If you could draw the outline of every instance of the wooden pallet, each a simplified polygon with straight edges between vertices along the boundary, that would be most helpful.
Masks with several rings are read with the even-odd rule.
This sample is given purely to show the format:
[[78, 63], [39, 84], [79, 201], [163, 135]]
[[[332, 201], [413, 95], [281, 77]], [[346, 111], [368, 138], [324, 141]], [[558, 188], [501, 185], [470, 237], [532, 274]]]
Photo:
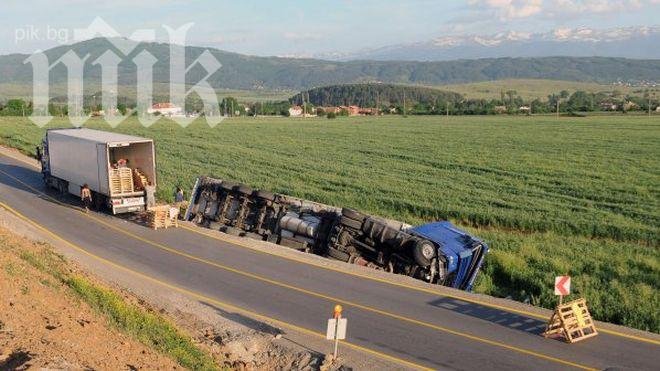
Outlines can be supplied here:
[[152, 207], [147, 210], [147, 223], [151, 228], [155, 230], [161, 228], [178, 227], [178, 220], [179, 210], [168, 205], [162, 205], [158, 206]]
[[557, 306], [547, 325], [546, 330], [543, 334], [545, 337], [562, 338], [567, 342], [572, 343], [592, 337], [598, 334], [593, 320], [589, 312], [584, 297], [576, 300], [562, 304]]
[[120, 194], [129, 193], [133, 193], [135, 190], [133, 182], [133, 177], [131, 168], [118, 168], [116, 169], [111, 169], [109, 173], [110, 187], [111, 194], [115, 195]]

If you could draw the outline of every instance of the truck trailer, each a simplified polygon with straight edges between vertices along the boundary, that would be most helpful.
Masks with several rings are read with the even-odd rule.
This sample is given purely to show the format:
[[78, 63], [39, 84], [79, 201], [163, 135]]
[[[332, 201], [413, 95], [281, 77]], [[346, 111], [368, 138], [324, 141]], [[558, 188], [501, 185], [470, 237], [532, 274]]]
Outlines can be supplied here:
[[49, 129], [43, 139], [40, 159], [44, 181], [46, 185], [59, 191], [63, 194], [68, 192], [79, 197], [81, 188], [86, 183], [90, 189], [95, 206], [100, 209], [105, 207], [114, 214], [141, 211], [147, 206], [147, 198], [152, 198], [156, 183], [155, 150], [153, 140], [139, 137], [84, 128], [71, 128], [69, 129]]

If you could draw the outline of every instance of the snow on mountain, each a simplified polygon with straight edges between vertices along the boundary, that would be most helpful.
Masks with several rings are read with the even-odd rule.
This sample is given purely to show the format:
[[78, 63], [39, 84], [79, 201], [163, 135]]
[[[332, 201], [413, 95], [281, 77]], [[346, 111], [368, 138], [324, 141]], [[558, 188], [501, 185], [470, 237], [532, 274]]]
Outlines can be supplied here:
[[561, 28], [543, 33], [532, 33], [511, 31], [488, 35], [459, 35], [441, 36], [426, 42], [395, 45], [372, 49], [367, 49], [351, 53], [325, 53], [314, 57], [335, 60], [409, 60], [434, 61], [462, 59], [508, 57], [587, 56], [622, 57], [644, 59], [660, 59], [660, 26], [644, 26], [640, 27], [627, 27], [601, 30], [586, 28]]

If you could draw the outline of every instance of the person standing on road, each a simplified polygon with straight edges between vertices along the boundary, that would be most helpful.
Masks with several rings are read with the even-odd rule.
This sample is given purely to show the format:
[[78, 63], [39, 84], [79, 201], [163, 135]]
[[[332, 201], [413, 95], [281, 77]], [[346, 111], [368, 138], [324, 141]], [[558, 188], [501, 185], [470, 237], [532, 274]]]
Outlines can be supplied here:
[[180, 187], [176, 187], [175, 193], [174, 195], [175, 203], [180, 203], [184, 201], [184, 195], [183, 191]]
[[91, 191], [89, 188], [88, 184], [84, 184], [81, 189], [81, 193], [80, 196], [85, 208], [85, 212], [88, 213], [92, 203], [92, 196]]

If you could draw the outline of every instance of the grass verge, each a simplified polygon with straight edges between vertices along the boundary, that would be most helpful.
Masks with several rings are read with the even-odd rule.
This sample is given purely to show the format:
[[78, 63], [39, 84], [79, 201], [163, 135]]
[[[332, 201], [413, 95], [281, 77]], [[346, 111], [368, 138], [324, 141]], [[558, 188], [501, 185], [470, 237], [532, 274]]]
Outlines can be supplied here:
[[183, 367], [195, 370], [219, 370], [212, 357], [199, 348], [193, 343], [191, 338], [180, 331], [167, 319], [157, 314], [149, 312], [127, 301], [111, 289], [102, 286], [69, 268], [65, 259], [61, 255], [57, 254], [47, 244], [43, 244], [42, 249], [35, 253], [28, 251], [22, 251], [19, 256], [30, 265], [62, 282], [76, 296], [106, 317], [111, 325], [146, 345], [172, 358]]

